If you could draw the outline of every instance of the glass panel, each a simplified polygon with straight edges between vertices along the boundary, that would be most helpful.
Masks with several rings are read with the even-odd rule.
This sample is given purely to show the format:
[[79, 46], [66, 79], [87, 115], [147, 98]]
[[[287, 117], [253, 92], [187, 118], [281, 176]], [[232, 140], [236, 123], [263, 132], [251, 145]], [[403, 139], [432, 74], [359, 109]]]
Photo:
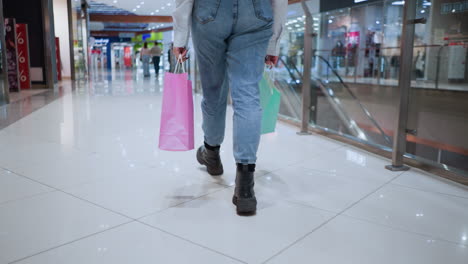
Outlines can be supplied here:
[[87, 73], [87, 41], [86, 36], [87, 32], [86, 25], [86, 18], [84, 13], [81, 7], [81, 3], [78, 1], [72, 1], [73, 8], [72, 9], [73, 40], [75, 71], [75, 78], [78, 80], [82, 79], [86, 79]]
[[[7, 79], [6, 74], [7, 76], [6, 67], [6, 63], [5, 58], [6, 60], [4, 44], [4, 23], [3, 14], [1, 10], [0, 12], [0, 64], [0, 105], [1, 105], [7, 102], [8, 94], [8, 86], [6, 82]], [[2, 6], [2, 1], [0, 0], [0, 6]]]
[[392, 146], [392, 135], [395, 123], [396, 107], [397, 96], [395, 87], [397, 82], [389, 82], [391, 76], [388, 72], [387, 54], [397, 53], [401, 24], [393, 25], [387, 33], [387, 27], [389, 23], [398, 22], [398, 18], [401, 14], [398, 7], [386, 2], [376, 3], [322, 13], [314, 16], [314, 28], [318, 32], [317, 41], [317, 49], [314, 56], [312, 72], [312, 77], [317, 96], [316, 112], [316, 120], [315, 125], [356, 139], [363, 142], [388, 148]]
[[468, 53], [468, 1], [433, 0], [429, 1], [420, 0], [418, 4], [417, 17], [426, 17], [428, 22], [424, 25], [417, 25], [414, 45], [412, 90], [411, 88], [408, 128], [416, 132], [412, 135], [407, 136], [407, 152], [414, 155], [420, 159], [463, 170], [468, 174], [468, 70], [466, 64]]
[[289, 16], [280, 46], [280, 55], [278, 67], [274, 69], [274, 75], [276, 87], [279, 89], [282, 95], [281, 99], [280, 114], [283, 118], [288, 118], [297, 121], [301, 120], [302, 112], [302, 83], [304, 40], [304, 28], [305, 18], [301, 4], [294, 4], [289, 7]]

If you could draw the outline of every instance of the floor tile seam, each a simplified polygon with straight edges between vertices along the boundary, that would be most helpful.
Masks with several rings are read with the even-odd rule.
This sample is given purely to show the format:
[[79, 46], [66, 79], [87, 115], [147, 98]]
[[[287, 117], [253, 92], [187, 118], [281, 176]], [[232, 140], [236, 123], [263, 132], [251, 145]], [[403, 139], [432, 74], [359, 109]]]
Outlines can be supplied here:
[[[321, 156], [322, 153], [316, 153], [312, 155], [307, 158], [302, 159], [299, 161], [293, 162], [287, 166], [296, 166], [303, 163], [307, 161], [311, 158], [314, 158], [318, 156]], [[330, 152], [330, 153], [335, 151], [341, 148], [346, 147], [344, 146], [340, 146], [332, 150], [327, 151], [325, 152]]]
[[135, 219], [122, 213], [113, 210], [83, 198], [75, 195], [66, 191], [65, 190], [54, 187], [41, 182], [34, 179], [32, 179], [24, 175], [16, 173], [13, 171], [11, 171], [15, 174], [19, 176], [27, 179], [49, 188], [53, 189], [48, 192], [47, 192], [40, 194], [35, 195], [34, 197], [39, 197], [37, 196], [49, 194], [55, 192], [59, 192], [79, 200], [86, 203], [102, 209], [107, 211], [121, 216], [128, 219], [135, 220], [137, 219]]
[[46, 195], [54, 192], [58, 192], [59, 190], [52, 189], [50, 190], [38, 193], [25, 196], [15, 199], [9, 200], [2, 202], [0, 202], [0, 207], [2, 207], [8, 204], [30, 199], [44, 195]]
[[6, 133], [8, 135], [26, 138], [33, 138], [36, 142], [37, 143], [41, 144], [42, 143], [56, 144], [56, 145], [68, 147], [78, 152], [82, 153], [91, 154], [96, 154], [93, 152], [89, 153], [88, 151], [84, 151], [74, 145], [72, 146], [64, 144], [56, 140], [47, 139], [47, 138], [32, 136], [34, 137], [28, 137], [24, 135], [20, 135], [15, 133], [12, 131], [6, 131], [3, 133]]
[[[50, 193], [54, 191], [60, 192], [70, 195], [72, 195], [63, 189], [65, 189], [81, 187], [82, 186], [93, 183], [93, 181], [89, 181], [74, 185], [69, 187], [63, 188], [59, 188], [45, 183], [38, 180], [32, 178], [21, 173], [15, 172], [15, 170], [7, 169], [3, 167], [0, 167], [0, 169], [6, 170], [9, 171], [18, 176], [26, 179], [38, 184], [46, 187], [52, 189], [51, 191], [47, 192], [46, 193]], [[41, 194], [34, 195], [37, 196], [45, 194], [45, 193], [41, 193]]]
[[[306, 159], [301, 159], [300, 161], [296, 161], [292, 162], [289, 163], [284, 166], [268, 171], [265, 172], [269, 172], [267, 174], [270, 174], [275, 173], [282, 170], [292, 167], [298, 166], [298, 165], [303, 163], [304, 162], [308, 160]], [[266, 175], [266, 174], [261, 176], [259, 177], [262, 177]]]
[[349, 206], [345, 208], [338, 213], [335, 213], [335, 216], [321, 224], [321, 225], [317, 227], [292, 243], [275, 254], [271, 257], [264, 261], [263, 264], [267, 264], [266, 263], [280, 255], [312, 234], [323, 227], [330, 222], [340, 216], [348, 210], [356, 205], [371, 195], [375, 193], [382, 188], [391, 182], [393, 179], [388, 181], [368, 194], [363, 196], [363, 197]]
[[398, 187], [402, 187], [402, 188], [415, 190], [428, 193], [436, 194], [444, 196], [455, 197], [453, 198], [467, 199], [468, 201], [468, 197], [460, 196], [458, 195], [441, 192], [438, 191], [428, 190], [421, 188], [410, 186], [409, 186], [399, 183], [392, 182], [391, 185], [393, 185]]
[[130, 220], [136, 221], [137, 219], [133, 217], [127, 215], [118, 211], [116, 211], [94, 202], [87, 199], [62, 190], [57, 190], [60, 191], [62, 193], [86, 203], [94, 206], [109, 212], [115, 214]]
[[300, 237], [285, 247], [281, 249], [276, 253], [271, 256], [261, 263], [264, 264], [265, 264], [284, 253], [285, 252], [312, 234], [326, 225], [338, 217], [340, 215], [335, 213], [334, 216], [333, 216], [326, 220], [318, 226], [316, 227], [312, 230], [308, 232], [306, 232], [306, 234]]
[[220, 185], [220, 187], [225, 187], [208, 193], [207, 193], [192, 199], [175, 204], [168, 207], [157, 210], [140, 217], [133, 219], [137, 221], [143, 220], [142, 219], [153, 215], [157, 215], [162, 213], [170, 209], [178, 207], [184, 204], [192, 202], [208, 196], [211, 195], [224, 191], [224, 190], [232, 188], [232, 186], [228, 186]]
[[[331, 174], [331, 172], [323, 170], [318, 169], [314, 169], [303, 166], [305, 165], [300, 165], [303, 163], [301, 162], [295, 165], [290, 166], [292, 167], [295, 167], [308, 171], [320, 174]], [[399, 175], [392, 176], [392, 178], [388, 179], [392, 181], [401, 176], [401, 174], [397, 174]], [[345, 167], [351, 170], [354, 169], [351, 167]], [[385, 181], [380, 181], [382, 182], [382, 184], [387, 182]], [[366, 173], [372, 173], [366, 171]]]
[[[331, 142], [336, 144], [336, 145], [336, 146], [329, 147], [325, 147], [325, 149], [321, 149], [322, 146], [317, 145], [317, 143], [315, 142], [302, 142], [309, 147], [311, 147], [314, 149], [319, 149], [319, 152], [316, 153], [319, 154], [319, 155], [324, 153], [325, 152], [333, 152], [338, 150], [342, 148], [344, 148], [348, 145], [345, 145], [337, 144], [336, 143], [337, 142]], [[330, 142], [326, 142], [327, 143], [329, 143], [331, 143]], [[322, 141], [321, 143], [323, 143]]]
[[468, 249], [468, 244], [465, 244], [458, 242], [446, 239], [433, 235], [414, 231], [393, 225], [387, 224], [381, 222], [375, 221], [361, 217], [349, 215], [345, 213], [346, 214], [341, 214], [342, 217], [349, 218], [363, 222], [388, 228], [389, 229], [400, 232], [415, 235], [426, 238], [428, 238], [446, 243], [454, 245], [461, 246]]
[[175, 234], [160, 227], [155, 226], [147, 223], [140, 220], [135, 221], [139, 223], [154, 229], [169, 235], [171, 236], [187, 242], [191, 244], [207, 250], [214, 253], [218, 254], [231, 259], [240, 263], [248, 264], [247, 262], [243, 261], [232, 256], [226, 254], [215, 249], [213, 249], [202, 244], [193, 241], [189, 239], [179, 235]]
[[12, 264], [20, 262], [25, 260], [45, 253], [65, 246], [69, 245], [88, 238], [102, 234], [121, 227], [132, 223], [136, 223], [138, 221], [132, 220], [107, 228], [107, 229], [92, 233], [82, 237], [63, 243], [41, 251], [19, 259], [13, 261], [8, 263], [8, 264]]
[[18, 176], [33, 182], [46, 187], [52, 189], [56, 191], [61, 191], [60, 189], [42, 182], [38, 181], [39, 180], [34, 179], [22, 174], [15, 171], [15, 169], [8, 169], [2, 166], [1, 165], [0, 169], [2, 169], [6, 171], [8, 171]]
[[314, 209], [322, 211], [333, 214], [339, 214], [339, 212], [330, 210], [331, 209], [327, 209], [317, 206], [311, 205], [304, 203], [303, 203], [296, 201], [284, 200], [284, 202], [291, 204], [292, 204], [300, 206], [307, 208]]
[[346, 212], [354, 207], [369, 197], [375, 194], [379, 191], [387, 186], [397, 178], [400, 176], [396, 176], [381, 185], [372, 191], [365, 195], [360, 199], [347, 207], [340, 212], [339, 215], [344, 215]]
[[[309, 156], [308, 155], [309, 160], [311, 158], [319, 157], [320, 156], [324, 156], [332, 153], [342, 148], [347, 147], [344, 145], [339, 145], [341, 146], [336, 146], [332, 148], [320, 151]], [[306, 160], [308, 159], [304, 159], [304, 161]]]
[[[6, 171], [9, 171], [16, 175], [34, 182], [36, 183], [55, 190], [59, 191], [68, 192], [64, 189], [68, 189], [81, 187], [90, 184], [103, 181], [105, 180], [109, 180], [110, 179], [106, 177], [102, 177], [97, 180], [99, 181], [93, 181], [91, 180], [75, 184], [71, 186], [66, 186], [62, 188], [53, 186], [42, 182], [37, 180], [18, 172], [16, 172], [16, 167], [11, 169], [6, 168], [2, 165], [0, 165], [0, 169], [2, 169]], [[144, 166], [139, 169], [149, 169], [152, 167], [148, 167]]]

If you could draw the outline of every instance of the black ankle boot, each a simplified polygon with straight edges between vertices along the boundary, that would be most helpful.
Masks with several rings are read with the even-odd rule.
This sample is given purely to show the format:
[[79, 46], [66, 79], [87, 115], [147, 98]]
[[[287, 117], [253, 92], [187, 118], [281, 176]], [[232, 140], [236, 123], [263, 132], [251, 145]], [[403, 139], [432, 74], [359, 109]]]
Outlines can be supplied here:
[[205, 145], [200, 147], [197, 152], [197, 158], [198, 162], [202, 165], [206, 165], [208, 173], [213, 176], [218, 176], [223, 174], [223, 166], [220, 157], [220, 147], [212, 147], [208, 145], [207, 146], [205, 142]]
[[242, 164], [237, 164], [236, 185], [234, 194], [233, 198], [233, 202], [237, 207], [237, 213], [243, 215], [248, 215], [255, 214], [256, 210], [257, 202], [254, 191], [254, 180], [255, 164], [244, 165]]

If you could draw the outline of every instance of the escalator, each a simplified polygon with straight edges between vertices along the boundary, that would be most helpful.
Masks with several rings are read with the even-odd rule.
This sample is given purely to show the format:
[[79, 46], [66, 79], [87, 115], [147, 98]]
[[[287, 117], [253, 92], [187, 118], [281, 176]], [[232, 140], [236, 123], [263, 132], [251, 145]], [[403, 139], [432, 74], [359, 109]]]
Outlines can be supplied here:
[[[386, 146], [391, 146], [392, 141], [366, 107], [352, 91], [330, 64], [328, 60], [318, 55], [314, 55], [313, 62], [311, 86], [312, 92], [311, 123], [343, 135], [350, 135], [363, 141], [370, 142]], [[280, 59], [280, 64], [277, 70], [277, 76], [275, 79], [276, 86], [282, 94], [282, 101], [280, 109], [280, 114], [294, 120], [301, 120], [302, 112], [302, 73], [293, 63], [287, 63], [282, 59]]]

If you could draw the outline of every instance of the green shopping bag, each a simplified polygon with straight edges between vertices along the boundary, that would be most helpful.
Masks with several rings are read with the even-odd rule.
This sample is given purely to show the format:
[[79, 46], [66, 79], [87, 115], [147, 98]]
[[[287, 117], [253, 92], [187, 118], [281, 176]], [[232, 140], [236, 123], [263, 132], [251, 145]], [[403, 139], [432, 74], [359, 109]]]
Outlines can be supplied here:
[[259, 84], [260, 88], [260, 100], [261, 106], [263, 110], [262, 121], [262, 126], [261, 133], [264, 134], [271, 133], [275, 131], [280, 106], [281, 98], [281, 94], [275, 86], [271, 76], [265, 72], [262, 79]]

